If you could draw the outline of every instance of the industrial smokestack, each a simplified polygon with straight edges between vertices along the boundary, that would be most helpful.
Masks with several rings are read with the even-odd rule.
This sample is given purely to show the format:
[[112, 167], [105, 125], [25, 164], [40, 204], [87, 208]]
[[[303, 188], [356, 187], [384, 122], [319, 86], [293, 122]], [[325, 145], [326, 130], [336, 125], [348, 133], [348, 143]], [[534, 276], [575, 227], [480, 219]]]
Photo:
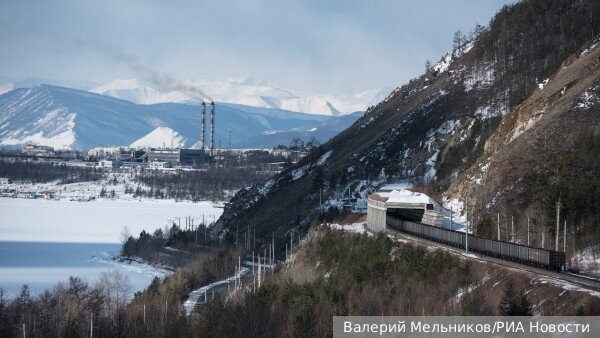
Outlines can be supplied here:
[[201, 106], [201, 134], [200, 145], [202, 150], [205, 150], [205, 130], [206, 128], [205, 123], [206, 125], [205, 116], [205, 110], [206, 106], [204, 101], [202, 101]]
[[215, 120], [215, 108], [214, 101], [211, 101], [211, 128], [210, 133], [211, 131], [210, 142], [210, 155], [213, 156], [214, 152], [214, 140]]

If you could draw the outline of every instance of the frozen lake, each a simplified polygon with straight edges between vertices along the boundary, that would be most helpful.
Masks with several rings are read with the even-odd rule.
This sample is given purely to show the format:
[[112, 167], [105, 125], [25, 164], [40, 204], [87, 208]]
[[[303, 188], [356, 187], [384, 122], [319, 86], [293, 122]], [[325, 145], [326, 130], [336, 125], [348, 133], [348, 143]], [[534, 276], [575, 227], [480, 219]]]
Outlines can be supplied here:
[[197, 203], [168, 201], [104, 200], [88, 202], [41, 200], [43, 199], [24, 199], [0, 198], [0, 241], [59, 242], [92, 243], [120, 243], [120, 234], [124, 226], [128, 227], [131, 233], [137, 236], [142, 230], [153, 231], [158, 228], [163, 228], [167, 223], [167, 219], [181, 218], [182, 227], [186, 216], [193, 216], [200, 220], [204, 214], [207, 223], [220, 216], [222, 209], [214, 208], [210, 202], [201, 202]]
[[0, 285], [13, 297], [23, 284], [29, 284], [33, 293], [36, 294], [54, 286], [57, 282], [67, 280], [69, 276], [83, 277], [93, 284], [101, 272], [116, 269], [122, 271], [129, 277], [134, 290], [144, 289], [155, 276], [164, 277], [165, 271], [137, 265], [132, 266], [113, 263], [106, 259], [118, 254], [120, 247], [120, 233], [125, 224], [135, 236], [142, 230], [152, 231], [167, 224], [167, 219], [182, 218], [182, 226], [186, 215], [202, 219], [203, 214], [207, 221], [220, 216], [222, 209], [215, 208], [208, 202], [199, 203], [164, 201], [105, 201], [81, 202], [16, 199], [0, 198]]

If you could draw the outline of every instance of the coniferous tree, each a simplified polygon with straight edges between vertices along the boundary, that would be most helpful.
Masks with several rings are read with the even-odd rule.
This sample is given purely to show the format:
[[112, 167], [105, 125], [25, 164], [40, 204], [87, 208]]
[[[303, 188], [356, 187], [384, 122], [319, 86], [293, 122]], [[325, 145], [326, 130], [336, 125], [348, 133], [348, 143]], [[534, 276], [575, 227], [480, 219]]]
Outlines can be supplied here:
[[517, 291], [515, 288], [514, 282], [512, 278], [509, 278], [505, 284], [505, 293], [500, 303], [499, 307], [499, 311], [501, 315], [506, 316], [532, 316], [532, 308], [530, 303], [526, 295], [523, 290]]

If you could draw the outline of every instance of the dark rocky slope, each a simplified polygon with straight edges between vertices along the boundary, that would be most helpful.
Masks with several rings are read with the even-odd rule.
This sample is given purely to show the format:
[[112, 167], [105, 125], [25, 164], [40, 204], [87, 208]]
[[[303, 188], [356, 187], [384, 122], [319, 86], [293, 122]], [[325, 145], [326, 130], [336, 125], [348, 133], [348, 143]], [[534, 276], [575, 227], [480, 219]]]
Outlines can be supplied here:
[[579, 1], [524, 1], [504, 8], [497, 13], [487, 28], [477, 27], [471, 39], [458, 43], [454, 51], [445, 56], [423, 75], [396, 89], [388, 98], [369, 110], [362, 118], [291, 168], [260, 185], [239, 192], [227, 206], [215, 229], [215, 233], [234, 239], [250, 227], [256, 228], [257, 237], [276, 235], [280, 250], [284, 250], [283, 239], [288, 239], [290, 234], [303, 227], [319, 213], [319, 200], [322, 195], [323, 207], [340, 206], [340, 198], [349, 192], [361, 200], [382, 181], [408, 179], [422, 181], [441, 193], [483, 154], [485, 142], [495, 131], [503, 117], [533, 93], [541, 82], [552, 75], [568, 57], [593, 37], [594, 32], [600, 31], [600, 6], [594, 0]]

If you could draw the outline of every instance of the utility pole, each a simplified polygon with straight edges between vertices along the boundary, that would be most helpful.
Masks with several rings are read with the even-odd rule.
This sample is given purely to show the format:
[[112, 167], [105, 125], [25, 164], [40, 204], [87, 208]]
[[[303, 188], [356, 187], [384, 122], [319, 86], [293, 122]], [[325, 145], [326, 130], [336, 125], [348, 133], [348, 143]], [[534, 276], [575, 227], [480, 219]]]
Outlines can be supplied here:
[[541, 243], [542, 243], [541, 247], [544, 248], [545, 246], [545, 232], [543, 228], [542, 230]]
[[567, 226], [567, 222], [565, 219], [564, 223], [563, 236], [563, 252], [567, 253], [566, 252], [566, 250], [567, 234], [566, 230]]
[[527, 221], [527, 245], [530, 246], [530, 219], [528, 216]]
[[454, 206], [450, 205], [450, 212], [451, 210], [450, 217], [450, 228], [452, 231], [453, 215], [453, 207]]
[[514, 217], [515, 216], [511, 215], [511, 242], [515, 242], [515, 230], [514, 221]]
[[90, 314], [90, 338], [93, 338], [93, 314]]
[[501, 214], [497, 213], [497, 238], [499, 242], [500, 240], [500, 215]]
[[258, 283], [258, 287], [260, 290], [261, 282], [261, 269], [260, 252], [258, 255], [258, 277], [257, 275]]
[[466, 213], [466, 217], [465, 236], [465, 253], [468, 253], [468, 231], [469, 227], [468, 212], [468, 200], [466, 200], [465, 205]]
[[228, 151], [231, 151], [231, 129], [229, 129], [228, 132]]
[[556, 232], [555, 247], [555, 251], [558, 251], [559, 249], [559, 243], [558, 245], [559, 240], [559, 236], [560, 216], [560, 209], [562, 205], [562, 204], [559, 197], [558, 203], [557, 201], [556, 204], [556, 208], [557, 212], [556, 221]]
[[143, 308], [143, 323], [145, 326], [146, 322], [146, 306], [144, 303]]

